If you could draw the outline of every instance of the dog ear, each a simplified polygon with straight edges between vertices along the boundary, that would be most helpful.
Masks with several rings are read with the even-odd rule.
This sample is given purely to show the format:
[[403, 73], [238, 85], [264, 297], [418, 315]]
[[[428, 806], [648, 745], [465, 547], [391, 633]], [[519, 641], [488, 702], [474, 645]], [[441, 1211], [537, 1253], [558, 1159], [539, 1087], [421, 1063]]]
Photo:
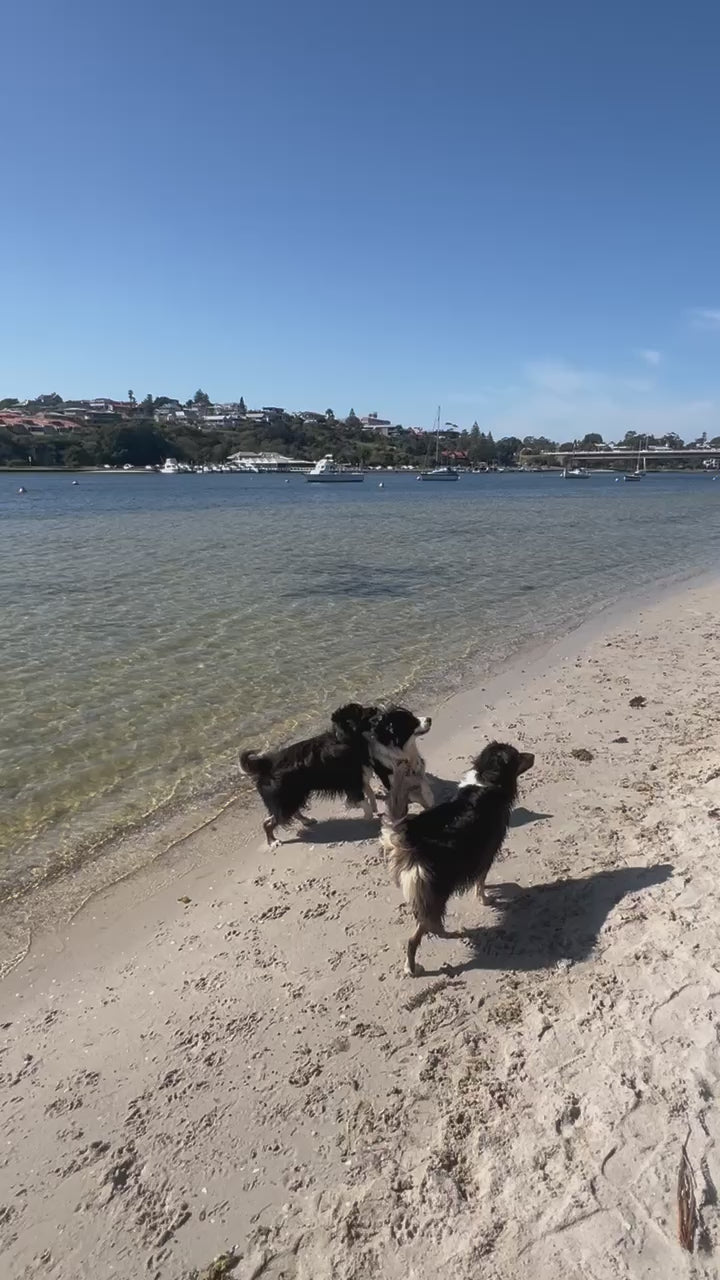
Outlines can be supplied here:
[[378, 742], [386, 745], [391, 742], [392, 736], [389, 721], [389, 713], [387, 708], [378, 707], [380, 708], [373, 708], [370, 714], [367, 727]]
[[345, 732], [357, 730], [362, 722], [364, 713], [364, 709], [359, 703], [349, 703], [337, 709], [332, 713], [331, 720], [335, 727]]

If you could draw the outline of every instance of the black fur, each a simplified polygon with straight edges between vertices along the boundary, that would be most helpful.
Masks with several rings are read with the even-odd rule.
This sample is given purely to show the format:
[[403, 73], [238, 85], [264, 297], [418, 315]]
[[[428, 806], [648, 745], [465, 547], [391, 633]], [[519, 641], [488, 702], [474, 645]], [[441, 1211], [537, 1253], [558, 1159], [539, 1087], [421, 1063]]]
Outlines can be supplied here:
[[[474, 760], [471, 771], [475, 776], [474, 783], [461, 785], [454, 798], [417, 814], [393, 821], [393, 796], [389, 806], [389, 818], [383, 833], [383, 844], [390, 854], [397, 882], [401, 885], [418, 925], [407, 946], [407, 971], [415, 973], [415, 953], [425, 933], [445, 934], [444, 921], [448, 901], [453, 894], [464, 892], [475, 884], [483, 900], [486, 877], [504, 841], [517, 791], [518, 776], [533, 766], [534, 756], [507, 744], [493, 742]], [[398, 789], [404, 785], [398, 776]]]
[[333, 712], [331, 729], [316, 736], [277, 750], [261, 754], [245, 750], [240, 756], [240, 771], [252, 777], [269, 815], [263, 825], [268, 844], [274, 845], [276, 829], [297, 819], [308, 825], [311, 821], [302, 812], [304, 806], [313, 794], [345, 797], [348, 804], [365, 806], [369, 814], [375, 811], [374, 797], [369, 787], [370, 769], [369, 745], [365, 736], [371, 718], [367, 709], [356, 703], [351, 703]]

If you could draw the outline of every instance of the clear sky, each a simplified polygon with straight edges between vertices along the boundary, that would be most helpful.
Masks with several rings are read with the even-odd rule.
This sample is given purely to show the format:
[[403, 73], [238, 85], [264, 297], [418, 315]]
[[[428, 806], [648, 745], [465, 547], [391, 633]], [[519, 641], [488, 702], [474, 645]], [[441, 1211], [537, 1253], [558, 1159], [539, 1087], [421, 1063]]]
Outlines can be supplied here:
[[720, 6], [712, 0], [364, 0], [6, 0], [0, 17], [2, 198], [0, 202], [0, 396], [56, 391], [64, 395], [190, 395], [200, 385], [215, 399], [360, 414], [374, 410], [406, 425], [429, 425], [440, 402], [444, 418], [505, 434], [570, 436], [598, 429], [611, 439], [629, 429], [720, 434]]

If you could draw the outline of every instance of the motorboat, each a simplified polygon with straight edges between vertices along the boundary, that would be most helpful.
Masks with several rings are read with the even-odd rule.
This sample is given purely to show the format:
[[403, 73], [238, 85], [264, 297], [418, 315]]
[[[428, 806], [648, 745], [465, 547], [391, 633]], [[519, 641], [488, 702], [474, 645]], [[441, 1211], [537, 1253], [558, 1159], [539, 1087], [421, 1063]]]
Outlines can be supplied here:
[[364, 472], [349, 468], [344, 468], [335, 462], [332, 455], [328, 454], [318, 461], [307, 475], [307, 482], [312, 483], [337, 483], [360, 482], [364, 481]]
[[457, 481], [459, 478], [458, 472], [449, 467], [440, 467], [429, 472], [423, 472], [417, 478], [422, 481]]

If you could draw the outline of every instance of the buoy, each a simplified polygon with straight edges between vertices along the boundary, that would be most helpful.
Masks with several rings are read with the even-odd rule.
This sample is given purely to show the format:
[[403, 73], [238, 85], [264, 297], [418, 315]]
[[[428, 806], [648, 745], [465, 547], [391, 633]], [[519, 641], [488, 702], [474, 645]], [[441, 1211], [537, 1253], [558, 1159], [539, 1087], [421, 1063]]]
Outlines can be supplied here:
[[381, 489], [384, 488], [384, 482], [380, 481], [377, 487]]
[[75, 486], [76, 486], [80, 483], [76, 479], [72, 481], [72, 485]]
[[285, 479], [285, 484], [289, 484], [289, 479]]
[[17, 491], [19, 495], [25, 495], [27, 491], [25, 487], [21, 486]]

